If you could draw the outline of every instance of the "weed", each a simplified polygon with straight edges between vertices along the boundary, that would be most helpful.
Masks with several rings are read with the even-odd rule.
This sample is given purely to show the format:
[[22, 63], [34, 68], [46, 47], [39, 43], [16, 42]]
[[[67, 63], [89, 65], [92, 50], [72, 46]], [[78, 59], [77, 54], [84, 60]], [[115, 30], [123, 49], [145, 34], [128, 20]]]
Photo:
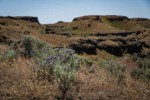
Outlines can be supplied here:
[[42, 49], [45, 45], [46, 47], [46, 43], [43, 41], [38, 41], [36, 42], [36, 46], [38, 49]]
[[92, 66], [93, 64], [91, 60], [89, 59], [84, 59], [84, 61], [88, 66]]
[[0, 58], [2, 60], [3, 59], [11, 61], [11, 60], [17, 56], [17, 53], [13, 50], [6, 50], [8, 51], [4, 52], [3, 56], [2, 54]]
[[146, 80], [150, 80], [150, 59], [146, 58], [141, 59], [143, 58], [137, 56], [137, 57], [134, 58], [135, 61], [136, 59], [137, 64], [138, 62], [139, 68], [134, 69], [131, 71], [131, 75], [133, 78]]
[[113, 59], [108, 59], [110, 60], [101, 60], [100, 64], [104, 67], [102, 68], [104, 68], [112, 74], [110, 75], [113, 75], [117, 77], [117, 79], [118, 83], [119, 83], [125, 79], [125, 65], [119, 63]]

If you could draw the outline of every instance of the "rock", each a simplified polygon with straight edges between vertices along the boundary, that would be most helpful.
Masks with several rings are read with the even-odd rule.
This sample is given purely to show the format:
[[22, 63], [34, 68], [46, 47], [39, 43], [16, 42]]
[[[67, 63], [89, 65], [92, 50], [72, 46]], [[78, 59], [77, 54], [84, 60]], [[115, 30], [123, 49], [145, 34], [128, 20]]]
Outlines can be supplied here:
[[101, 22], [100, 16], [96, 16], [92, 15], [94, 16], [86, 16], [74, 18], [73, 21], [78, 21], [87, 20], [100, 21]]
[[33, 22], [39, 23], [38, 18], [37, 17], [25, 16], [19, 16], [13, 17], [9, 16], [3, 17], [5, 16], [0, 16], [0, 19], [4, 18], [8, 19], [19, 20], [23, 20]]
[[79, 40], [79, 41], [75, 43], [70, 45], [69, 47], [70, 47], [76, 51], [77, 53], [82, 54], [85, 52], [85, 53], [90, 54], [95, 54], [93, 55], [97, 54], [96, 51], [96, 45], [95, 47], [96, 43], [94, 41], [87, 39], [89, 40]]
[[79, 27], [75, 26], [71, 28], [73, 29], [71, 30], [74, 30], [79, 29], [77, 28]]
[[56, 23], [65, 23], [63, 21], [59, 21]]
[[128, 21], [130, 20], [128, 17], [124, 16], [111, 15], [106, 15], [108, 16], [101, 16], [103, 17], [109, 21], [111, 22], [115, 22]]
[[32, 17], [26, 16], [24, 17], [16, 17], [15, 19], [19, 20], [23, 20], [32, 22], [36, 22], [39, 23], [38, 18], [36, 17]]
[[143, 50], [143, 46], [145, 48], [150, 48], [147, 46], [149, 45], [145, 43], [147, 42], [143, 42], [132, 37], [130, 38], [121, 37], [123, 38], [112, 37], [114, 38], [101, 38], [93, 39], [95, 38], [91, 39], [93, 38], [88, 39], [84, 39], [84, 38], [79, 40], [76, 42], [70, 45], [70, 47], [76, 51], [76, 52], [81, 54], [83, 53], [92, 54], [90, 55], [97, 54], [97, 49], [102, 50], [108, 51], [107, 52], [117, 56], [123, 56], [124, 53], [132, 54], [136, 53], [141, 54]]
[[117, 36], [121, 36], [125, 37], [129, 35], [134, 35], [132, 34], [137, 35], [144, 33], [142, 32], [144, 31], [126, 31], [128, 32], [123, 32], [109, 33], [97, 33], [93, 35], [98, 36], [110, 36], [108, 35]]

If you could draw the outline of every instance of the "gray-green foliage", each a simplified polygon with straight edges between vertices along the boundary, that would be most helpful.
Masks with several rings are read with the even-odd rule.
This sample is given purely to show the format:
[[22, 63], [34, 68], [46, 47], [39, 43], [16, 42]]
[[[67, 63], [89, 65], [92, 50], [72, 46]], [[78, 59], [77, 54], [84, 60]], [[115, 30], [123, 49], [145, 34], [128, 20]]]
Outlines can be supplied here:
[[64, 61], [66, 62], [60, 61], [58, 61], [55, 66], [54, 69], [54, 73], [56, 77], [62, 91], [64, 92], [68, 90], [71, 82], [74, 81], [77, 70], [79, 65], [79, 61], [76, 59], [74, 59], [74, 57], [69, 58], [71, 59]]
[[146, 80], [150, 80], [150, 59], [148, 58], [143, 58], [137, 57], [133, 60], [137, 60], [136, 61], [139, 66], [138, 68], [134, 68], [131, 72], [131, 75], [133, 78]]
[[34, 49], [33, 56], [36, 68], [38, 70], [38, 74], [42, 75], [41, 74], [44, 76], [45, 79], [47, 76], [48, 75], [49, 76], [53, 74], [54, 63], [56, 59], [55, 58], [56, 52], [50, 47], [46, 47], [44, 48], [40, 48], [42, 49], [36, 48]]
[[36, 48], [40, 49], [44, 47], [45, 45], [46, 47], [46, 43], [43, 41], [36, 41]]
[[107, 60], [101, 60], [100, 64], [101, 64], [102, 67], [106, 69], [106, 70], [110, 72], [110, 74], [117, 77], [117, 79], [118, 83], [119, 83], [125, 79], [125, 70], [126, 66], [125, 65], [118, 62], [113, 59], [109, 59]]
[[46, 47], [42, 49], [36, 49], [34, 53], [35, 57], [34, 56], [34, 61], [36, 65], [36, 67], [38, 70], [42, 70], [42, 71], [45, 77], [47, 73], [50, 76], [54, 75], [56, 79], [59, 84], [60, 88], [63, 92], [66, 92], [69, 88], [70, 84], [75, 78], [76, 73], [79, 65], [79, 60], [74, 53], [74, 51], [70, 49], [64, 48], [56, 48]]

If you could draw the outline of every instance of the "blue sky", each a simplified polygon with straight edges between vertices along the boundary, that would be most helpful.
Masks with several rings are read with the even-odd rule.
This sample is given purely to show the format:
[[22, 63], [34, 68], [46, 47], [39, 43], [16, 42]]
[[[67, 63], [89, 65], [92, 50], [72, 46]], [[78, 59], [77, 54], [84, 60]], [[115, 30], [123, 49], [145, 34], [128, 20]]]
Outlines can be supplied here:
[[130, 17], [141, 17], [150, 18], [150, 0], [0, 0], [0, 16], [36, 16], [38, 17], [40, 22], [43, 23], [54, 23], [58, 21], [72, 21], [73, 18], [85, 15], [124, 15]]

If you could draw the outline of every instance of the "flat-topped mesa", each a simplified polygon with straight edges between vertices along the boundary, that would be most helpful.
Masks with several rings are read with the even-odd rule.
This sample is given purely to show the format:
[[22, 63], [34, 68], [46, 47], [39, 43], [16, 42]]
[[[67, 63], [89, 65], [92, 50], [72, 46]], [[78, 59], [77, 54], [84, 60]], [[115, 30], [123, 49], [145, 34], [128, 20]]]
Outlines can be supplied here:
[[100, 21], [101, 22], [100, 16], [96, 15], [92, 15], [88, 16], [85, 16], [74, 18], [73, 21], [77, 21], [88, 20]]
[[17, 20], [23, 20], [33, 22], [39, 23], [39, 22], [37, 17], [27, 16], [13, 16], [15, 17], [9, 16], [0, 16], [0, 19], [3, 18]]
[[104, 18], [109, 21], [112, 22], [125, 21], [129, 21], [130, 19], [129, 18], [125, 16], [115, 15], [107, 15], [103, 16], [99, 15], [89, 15], [91, 16], [86, 16], [78, 17], [72, 20], [74, 21], [78, 21], [89, 20], [98, 21], [102, 22], [102, 18], [103, 20]]

